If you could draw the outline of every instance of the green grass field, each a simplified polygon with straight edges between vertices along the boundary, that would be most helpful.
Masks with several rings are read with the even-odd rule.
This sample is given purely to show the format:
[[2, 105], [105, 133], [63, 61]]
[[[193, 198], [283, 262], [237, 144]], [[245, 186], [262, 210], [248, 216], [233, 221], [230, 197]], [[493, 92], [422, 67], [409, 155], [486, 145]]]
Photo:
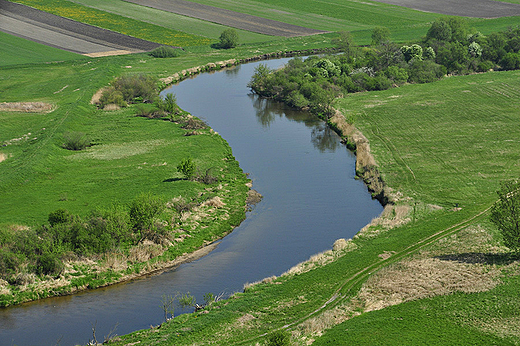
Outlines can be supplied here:
[[21, 64], [39, 63], [43, 62], [58, 61], [66, 61], [81, 58], [83, 57], [77, 54], [50, 47], [4, 33], [0, 31], [0, 40], [2, 43], [2, 49], [0, 52], [0, 66], [5, 66]]

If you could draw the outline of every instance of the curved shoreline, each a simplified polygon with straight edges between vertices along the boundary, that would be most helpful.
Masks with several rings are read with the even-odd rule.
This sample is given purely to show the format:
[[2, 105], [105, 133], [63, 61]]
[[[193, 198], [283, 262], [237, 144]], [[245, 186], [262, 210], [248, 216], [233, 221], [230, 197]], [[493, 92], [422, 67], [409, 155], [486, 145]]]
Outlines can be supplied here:
[[[93, 288], [90, 288], [88, 283], [82, 286], [59, 286], [59, 279], [42, 283], [46, 288], [33, 291], [32, 297], [28, 297], [5, 307], [48, 298], [70, 295], [91, 289], [105, 287], [127, 282], [147, 276], [159, 274], [165, 271], [170, 270], [182, 264], [191, 262], [208, 254], [217, 246], [219, 241], [233, 231], [238, 225], [223, 234], [223, 235], [190, 253], [186, 253], [172, 260], [166, 261], [153, 261], [154, 258], [142, 263], [144, 267], [137, 273], [125, 274]], [[363, 179], [370, 193], [385, 207], [386, 204], [391, 203], [392, 199], [385, 188], [373, 157], [370, 151], [370, 146], [365, 136], [352, 125], [347, 123], [341, 113], [337, 112], [335, 116], [326, 123], [340, 133], [340, 137], [347, 137], [356, 147], [356, 174]], [[214, 71], [248, 62], [303, 55], [309, 55], [332, 51], [336, 49], [312, 49], [301, 51], [275, 52], [239, 60], [233, 59], [212, 63], [183, 70], [161, 80], [164, 86], [175, 83], [204, 72]], [[110, 272], [110, 268], [104, 272]], [[93, 97], [94, 101], [97, 92]]]

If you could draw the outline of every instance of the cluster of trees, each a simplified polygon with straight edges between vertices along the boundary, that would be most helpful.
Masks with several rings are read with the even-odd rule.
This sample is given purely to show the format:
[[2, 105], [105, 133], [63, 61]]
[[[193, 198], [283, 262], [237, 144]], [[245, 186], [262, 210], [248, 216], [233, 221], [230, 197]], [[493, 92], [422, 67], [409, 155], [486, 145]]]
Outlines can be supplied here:
[[426, 36], [422, 41], [408, 45], [399, 45], [389, 40], [390, 33], [388, 29], [380, 27], [373, 30], [371, 47], [355, 47], [350, 33], [344, 32], [333, 42], [344, 54], [321, 57], [314, 56], [304, 60], [297, 58], [290, 61], [283, 69], [272, 71], [264, 65], [258, 66], [248, 86], [253, 92], [263, 97], [271, 98], [297, 108], [308, 108], [315, 113], [330, 116], [333, 111], [331, 105], [335, 98], [353, 92], [377, 90], [383, 90], [406, 83], [427, 83], [440, 79], [448, 73], [463, 74], [473, 72], [483, 72], [492, 69], [505, 69], [520, 68], [520, 28], [492, 34], [487, 37], [470, 28], [465, 20], [460, 18], [440, 18], [433, 23]]
[[5, 229], [0, 229], [0, 277], [12, 284], [20, 284], [19, 279], [22, 272], [40, 275], [60, 275], [64, 268], [63, 258], [73, 256], [86, 256], [105, 253], [113, 250], [126, 248], [137, 243], [145, 238], [156, 238], [164, 234], [167, 230], [161, 224], [156, 222], [158, 216], [164, 209], [164, 203], [156, 196], [149, 194], [140, 194], [127, 206], [115, 205], [108, 209], [92, 211], [84, 218], [74, 215], [62, 208], [49, 213], [48, 223], [34, 229], [27, 229], [20, 231]]

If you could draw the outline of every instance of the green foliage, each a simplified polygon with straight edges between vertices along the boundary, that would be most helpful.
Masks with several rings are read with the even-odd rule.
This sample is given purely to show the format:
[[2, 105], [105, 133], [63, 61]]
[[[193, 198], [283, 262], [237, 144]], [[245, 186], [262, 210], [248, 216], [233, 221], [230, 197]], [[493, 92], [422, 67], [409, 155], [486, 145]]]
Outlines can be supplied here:
[[279, 330], [268, 334], [266, 342], [266, 346], [287, 346], [291, 345], [291, 335], [289, 331], [285, 330]]
[[379, 26], [375, 27], [372, 33], [371, 38], [372, 40], [371, 45], [375, 46], [388, 42], [390, 39], [390, 31], [388, 28]]
[[168, 113], [172, 114], [177, 113], [180, 109], [177, 103], [176, 95], [172, 93], [170, 93], [166, 95], [164, 99], [159, 99], [157, 102], [157, 107], [161, 110]]
[[149, 56], [150, 55], [156, 58], [170, 58], [177, 57], [181, 55], [181, 50], [178, 48], [176, 48], [168, 46], [160, 46], [149, 52]]
[[68, 150], [79, 151], [91, 146], [91, 142], [87, 135], [85, 133], [79, 132], [68, 132], [64, 134], [64, 138], [65, 142], [63, 144], [63, 148], [67, 149]]
[[207, 294], [206, 292], [203, 296], [204, 303], [206, 306], [216, 301], [216, 297], [213, 293], [209, 292]]
[[417, 44], [414, 44], [410, 46], [403, 46], [401, 47], [401, 51], [404, 57], [406, 62], [410, 62], [411, 60], [415, 61], [420, 60], [422, 60], [423, 50], [421, 46]]
[[38, 257], [36, 267], [36, 271], [38, 274], [49, 275], [58, 275], [64, 270], [64, 266], [63, 262], [59, 259], [57, 255], [53, 253], [45, 253]]
[[126, 75], [116, 78], [113, 84], [115, 90], [121, 92], [125, 101], [130, 103], [135, 102], [153, 102], [157, 97], [158, 90], [156, 78], [150, 75], [144, 74], [138, 74], [136, 75]]
[[441, 41], [450, 41], [452, 36], [452, 31], [450, 26], [446, 20], [442, 18], [439, 18], [433, 22], [427, 33], [426, 38], [429, 39], [435, 39]]
[[225, 49], [235, 48], [238, 45], [239, 39], [237, 31], [234, 29], [225, 29], [221, 34], [219, 40], [219, 47]]
[[468, 52], [471, 57], [475, 58], [479, 58], [482, 54], [482, 49], [480, 45], [476, 42], [471, 42], [468, 48]]
[[338, 33], [339, 37], [334, 38], [331, 43], [336, 46], [339, 50], [343, 52], [348, 56], [349, 56], [353, 55], [355, 48], [353, 39], [351, 33], [346, 31], [342, 31]]
[[186, 179], [191, 179], [195, 173], [196, 169], [196, 165], [193, 160], [192, 158], [188, 157], [186, 158], [185, 158], [179, 163], [177, 167], [177, 171], [183, 174]]
[[500, 188], [497, 192], [499, 199], [491, 208], [491, 212], [490, 219], [497, 227], [501, 233], [504, 241], [505, 246], [516, 252], [520, 252], [520, 183], [516, 180], [502, 182]]
[[168, 316], [174, 317], [175, 302], [176, 296], [168, 295], [167, 296], [166, 294], [162, 296], [161, 301], [161, 305], [160, 305], [164, 313], [164, 320], [167, 321], [169, 317]]
[[130, 203], [129, 214], [130, 222], [133, 227], [138, 231], [148, 230], [153, 227], [154, 219], [164, 210], [164, 206], [162, 202], [159, 197], [154, 195], [150, 193], [141, 193]]
[[71, 218], [71, 216], [67, 210], [63, 209], [57, 209], [49, 214], [48, 219], [49, 224], [50, 223], [51, 227], [55, 226], [55, 225], [69, 222]]
[[126, 107], [127, 103], [124, 98], [123, 94], [120, 90], [116, 90], [116, 88], [112, 86], [110, 86], [104, 90], [100, 98], [100, 106], [103, 107], [110, 104], [114, 104], [120, 107]]
[[194, 296], [189, 293], [191, 292], [187, 292], [180, 295], [177, 300], [179, 305], [182, 309], [185, 309], [190, 307], [194, 307], [196, 304], [196, 300]]

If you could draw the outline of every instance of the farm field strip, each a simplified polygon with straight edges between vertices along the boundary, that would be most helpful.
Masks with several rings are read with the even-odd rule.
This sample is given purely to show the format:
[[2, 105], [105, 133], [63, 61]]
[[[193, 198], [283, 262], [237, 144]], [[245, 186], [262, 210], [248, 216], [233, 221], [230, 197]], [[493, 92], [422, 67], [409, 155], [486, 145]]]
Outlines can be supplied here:
[[[49, 24], [59, 27], [69, 20], [79, 24], [71, 27], [81, 26], [88, 24], [89, 29], [82, 29], [86, 31], [86, 36], [93, 36], [99, 39], [104, 39], [108, 40], [107, 36], [112, 36], [117, 37], [109, 40], [122, 45], [136, 45], [132, 41], [141, 40], [140, 46], [148, 47], [141, 50], [150, 50], [156, 47], [160, 44], [184, 47], [210, 44], [211, 40], [207, 38], [175, 30], [106, 12], [102, 11], [65, 0], [49, 1], [51, 0], [18, 0], [11, 2], [2, 0], [2, 6], [14, 7], [18, 4], [22, 4], [33, 8], [31, 9], [26, 9], [20, 14], [26, 16], [31, 13], [34, 13], [34, 9], [41, 10], [34, 20], [39, 20], [40, 15], [44, 18], [51, 18], [44, 15], [45, 12], [56, 16]], [[105, 34], [96, 36], [95, 32], [91, 31], [93, 27], [105, 29]], [[68, 31], [74, 31], [72, 28]], [[148, 46], [144, 43], [147, 42]]]
[[448, 0], [438, 0], [434, 1], [424, 0], [373, 0], [373, 1], [400, 6], [427, 12], [433, 12], [448, 15], [481, 18], [492, 18], [512, 16], [516, 16], [520, 15], [520, 5], [517, 3], [513, 3], [490, 0], [459, 0], [455, 2]]
[[159, 46], [159, 44], [127, 36], [114, 32], [64, 18], [23, 5], [9, 2], [5, 0], [0, 0], [2, 10], [0, 25], [0, 30], [23, 38], [27, 38], [50, 46], [77, 53], [86, 54], [119, 51], [129, 53], [150, 50]]
[[124, 0], [129, 2], [141, 5], [200, 19], [224, 25], [268, 35], [288, 37], [312, 35], [322, 33], [325, 31], [311, 29], [250, 15], [206, 5], [198, 4], [192, 2], [180, 0], [163, 0], [159, 1], [141, 0]]
[[[142, 6], [121, 0], [71, 0], [72, 2], [103, 11], [113, 13], [118, 15], [161, 26], [170, 29], [186, 32], [216, 40], [218, 39], [222, 31], [229, 27], [169, 12], [159, 10], [149, 7]], [[244, 30], [236, 29], [241, 42], [262, 42], [272, 37]]]

